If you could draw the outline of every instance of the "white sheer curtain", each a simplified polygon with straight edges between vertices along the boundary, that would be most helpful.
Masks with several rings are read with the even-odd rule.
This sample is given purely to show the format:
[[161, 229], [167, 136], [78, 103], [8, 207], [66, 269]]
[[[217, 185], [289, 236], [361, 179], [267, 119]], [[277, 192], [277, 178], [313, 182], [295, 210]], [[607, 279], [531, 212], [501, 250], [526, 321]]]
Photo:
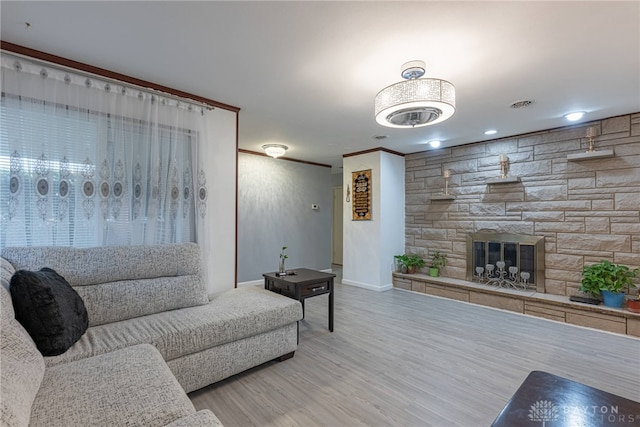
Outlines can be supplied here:
[[132, 87], [3, 53], [2, 58], [2, 94], [0, 112], [0, 247], [50, 245], [86, 247], [90, 246], [164, 243], [198, 241], [197, 233], [206, 222], [208, 197], [206, 169], [198, 159], [199, 145], [207, 142], [206, 108], [159, 93]]

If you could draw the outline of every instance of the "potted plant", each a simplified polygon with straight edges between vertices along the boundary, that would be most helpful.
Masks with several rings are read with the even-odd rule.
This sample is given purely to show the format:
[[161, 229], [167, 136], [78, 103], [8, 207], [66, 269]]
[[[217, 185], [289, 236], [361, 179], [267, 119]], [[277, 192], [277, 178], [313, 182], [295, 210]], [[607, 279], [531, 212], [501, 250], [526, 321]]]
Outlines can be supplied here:
[[285, 252], [287, 248], [286, 246], [283, 246], [281, 250], [280, 256], [280, 260], [278, 273], [281, 275], [286, 275], [285, 264], [285, 262], [288, 257], [289, 256], [285, 254]]
[[629, 267], [617, 264], [614, 264], [606, 260], [600, 261], [602, 262], [583, 267], [581, 286], [579, 290], [597, 297], [601, 295], [605, 305], [610, 307], [623, 308], [625, 294], [623, 292], [626, 288], [635, 287], [633, 280], [638, 274], [638, 269], [631, 270]]
[[429, 275], [432, 277], [438, 277], [440, 269], [444, 268], [447, 264], [448, 259], [446, 254], [436, 251], [432, 255], [431, 262], [429, 270]]
[[409, 275], [415, 273], [415, 271], [424, 267], [426, 263], [423, 259], [416, 255], [409, 255], [406, 264]]
[[410, 255], [405, 254], [393, 256], [397, 261], [397, 263], [400, 267], [402, 273], [414, 274], [416, 270], [422, 268], [426, 265], [424, 260], [417, 255]]
[[640, 313], [640, 293], [634, 297], [628, 297], [626, 302], [627, 304], [627, 309], [632, 312]]
[[396, 269], [397, 272], [406, 273], [407, 273], [406, 264], [408, 260], [408, 255], [404, 254], [400, 255], [396, 255], [394, 256]]

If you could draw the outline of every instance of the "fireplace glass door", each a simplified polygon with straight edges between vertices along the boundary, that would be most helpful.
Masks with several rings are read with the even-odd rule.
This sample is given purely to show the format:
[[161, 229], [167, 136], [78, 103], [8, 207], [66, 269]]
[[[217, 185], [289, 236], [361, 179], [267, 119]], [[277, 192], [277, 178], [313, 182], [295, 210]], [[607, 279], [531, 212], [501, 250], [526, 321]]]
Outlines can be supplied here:
[[467, 264], [467, 280], [472, 280], [502, 287], [511, 287], [517, 289], [532, 289], [544, 293], [544, 236], [536, 236], [520, 235], [497, 233], [477, 233], [468, 235], [467, 244], [467, 251], [468, 255]]

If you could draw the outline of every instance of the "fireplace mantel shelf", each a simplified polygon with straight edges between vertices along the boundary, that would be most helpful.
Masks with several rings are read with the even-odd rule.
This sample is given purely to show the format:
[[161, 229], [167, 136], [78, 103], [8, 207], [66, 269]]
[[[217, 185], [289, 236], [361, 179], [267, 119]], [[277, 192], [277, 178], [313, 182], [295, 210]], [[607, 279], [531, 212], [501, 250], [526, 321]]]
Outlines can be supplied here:
[[432, 277], [425, 274], [406, 274], [394, 272], [393, 277], [394, 287], [406, 290], [468, 302], [521, 313], [563, 322], [640, 337], [640, 313], [598, 305], [594, 305], [570, 301], [568, 296], [564, 296], [537, 292], [533, 290], [521, 290], [502, 288], [464, 280], [441, 277]]

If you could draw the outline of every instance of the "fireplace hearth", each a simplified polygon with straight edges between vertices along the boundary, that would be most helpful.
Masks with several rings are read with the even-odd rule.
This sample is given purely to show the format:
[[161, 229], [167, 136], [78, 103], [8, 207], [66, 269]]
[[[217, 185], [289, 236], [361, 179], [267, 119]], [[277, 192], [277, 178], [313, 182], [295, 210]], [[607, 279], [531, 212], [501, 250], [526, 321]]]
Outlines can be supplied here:
[[545, 293], [544, 278], [544, 236], [537, 236], [492, 232], [480, 232], [467, 235], [467, 280], [498, 287], [526, 290], [534, 290], [541, 293]]

